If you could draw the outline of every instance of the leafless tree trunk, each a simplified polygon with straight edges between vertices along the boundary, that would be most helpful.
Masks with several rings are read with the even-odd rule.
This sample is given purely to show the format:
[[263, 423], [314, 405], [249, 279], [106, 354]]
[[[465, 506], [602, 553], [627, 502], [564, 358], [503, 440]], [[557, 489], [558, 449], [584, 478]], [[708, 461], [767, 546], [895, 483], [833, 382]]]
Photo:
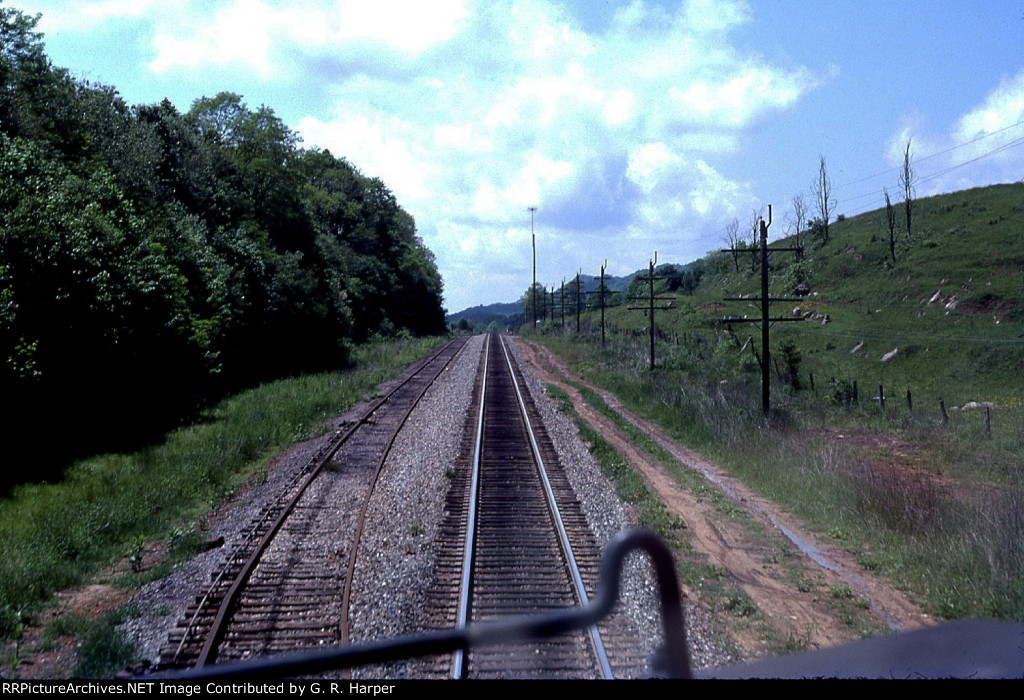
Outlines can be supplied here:
[[813, 190], [820, 219], [822, 223], [822, 230], [823, 244], [827, 244], [829, 240], [829, 222], [831, 213], [835, 206], [835, 201], [832, 196], [832, 186], [827, 174], [825, 156], [821, 156], [818, 176], [813, 186]]
[[738, 246], [740, 241], [739, 234], [739, 220], [735, 218], [726, 226], [724, 239], [733, 257], [735, 270], [738, 274], [738, 259], [739, 255]]
[[795, 247], [798, 249], [797, 256], [798, 261], [802, 256], [804, 241], [803, 228], [806, 224], [807, 211], [807, 207], [802, 194], [797, 194], [792, 199], [791, 203], [793, 211], [794, 223], [794, 232], [793, 234]]
[[906, 223], [906, 232], [908, 239], [912, 237], [912, 223], [914, 192], [914, 187], [916, 180], [916, 176], [911, 165], [911, 140], [908, 139], [905, 149], [903, 166], [900, 177], [900, 185], [904, 195], [904, 208]]
[[883, 188], [884, 197], [886, 205], [886, 222], [889, 234], [889, 243], [891, 259], [895, 263], [896, 259], [895, 252], [895, 233], [897, 225], [896, 218], [896, 213], [891, 201], [890, 196], [887, 189]]
[[764, 206], [759, 209], [752, 209], [749, 228], [751, 255], [751, 271], [754, 272], [758, 269], [759, 260], [760, 234], [759, 224], [764, 214]]

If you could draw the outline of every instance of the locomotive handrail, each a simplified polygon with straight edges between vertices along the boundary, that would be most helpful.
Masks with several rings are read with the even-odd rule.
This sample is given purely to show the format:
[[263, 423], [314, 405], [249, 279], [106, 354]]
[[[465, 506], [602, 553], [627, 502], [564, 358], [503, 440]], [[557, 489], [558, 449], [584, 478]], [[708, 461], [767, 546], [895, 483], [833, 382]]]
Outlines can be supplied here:
[[594, 625], [611, 612], [618, 598], [625, 559], [631, 552], [641, 550], [649, 556], [659, 587], [664, 635], [663, 643], [654, 660], [655, 672], [664, 678], [690, 678], [691, 674], [679, 585], [671, 552], [665, 543], [650, 531], [637, 529], [619, 532], [606, 547], [601, 560], [598, 591], [590, 604], [551, 613], [527, 615], [474, 624], [461, 629], [442, 630], [355, 645], [323, 648], [245, 661], [215, 664], [163, 677], [185, 680], [210, 680], [243, 677], [247, 679], [267, 679], [311, 674], [363, 665], [445, 653], [482, 646], [547, 638]]

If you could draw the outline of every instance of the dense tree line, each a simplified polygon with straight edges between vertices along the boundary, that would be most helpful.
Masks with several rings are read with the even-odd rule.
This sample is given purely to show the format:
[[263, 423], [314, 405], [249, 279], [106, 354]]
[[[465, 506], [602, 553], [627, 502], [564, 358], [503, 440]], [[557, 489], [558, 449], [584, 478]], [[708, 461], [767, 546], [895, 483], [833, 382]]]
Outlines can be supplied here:
[[301, 148], [298, 137], [268, 108], [250, 109], [240, 96], [228, 92], [196, 100], [186, 114], [168, 102], [130, 107], [113, 88], [80, 81], [49, 62], [34, 17], [0, 7], [0, 351], [0, 390], [6, 405], [19, 407], [20, 421], [9, 425], [14, 436], [44, 415], [62, 415], [76, 422], [113, 421], [154, 413], [175, 416], [209, 395], [210, 391], [301, 370], [343, 364], [350, 346], [375, 335], [430, 334], [445, 330], [441, 282], [432, 254], [417, 237], [413, 218], [401, 208], [388, 188], [327, 151]]

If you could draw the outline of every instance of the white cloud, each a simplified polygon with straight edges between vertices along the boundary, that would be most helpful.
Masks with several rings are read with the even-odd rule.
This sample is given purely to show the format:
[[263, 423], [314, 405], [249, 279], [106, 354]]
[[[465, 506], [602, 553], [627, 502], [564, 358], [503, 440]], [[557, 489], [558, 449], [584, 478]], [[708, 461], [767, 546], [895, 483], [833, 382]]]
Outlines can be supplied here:
[[410, 2], [406, 0], [350, 0], [283, 2], [279, 0], [232, 0], [231, 4], [221, 4], [212, 16], [193, 7], [186, 15], [191, 19], [167, 18], [160, 22], [152, 42], [156, 55], [149, 65], [157, 73], [181, 67], [243, 65], [266, 77], [280, 74], [287, 69], [287, 55], [323, 51], [333, 52], [355, 44], [364, 43], [415, 56], [448, 40], [458, 33], [468, 15], [464, 0], [432, 0], [428, 2]]
[[[439, 54], [424, 54], [419, 63], [406, 66], [416, 78], [376, 75], [368, 68], [333, 85], [341, 116], [363, 109], [361, 118], [305, 119], [299, 127], [307, 144], [324, 145], [386, 181], [416, 217], [422, 235], [435, 251], [444, 272], [458, 280], [447, 285], [449, 297], [494, 299], [498, 265], [519, 266], [524, 242], [511, 234], [530, 222], [525, 207], [538, 205], [538, 234], [546, 250], [569, 249], [577, 255], [635, 255], [638, 240], [664, 250], [690, 244], [702, 255], [701, 231], [756, 205], [748, 183], [733, 181], [715, 161], [737, 151], [741, 131], [768, 113], [783, 111], [818, 83], [806, 70], [779, 69], [730, 45], [728, 33], [750, 21], [745, 3], [687, 3], [672, 17], [656, 6], [637, 1], [620, 9], [604, 34], [587, 35], [557, 6], [533, 0], [478, 4]], [[490, 262], [492, 274], [486, 281], [473, 271], [482, 255]], [[558, 264], [549, 252], [539, 263], [539, 274]], [[384, 110], [376, 120], [369, 119], [374, 109]]]
[[39, 27], [46, 33], [67, 32], [73, 33], [90, 31], [102, 24], [118, 20], [138, 20], [147, 18], [158, 10], [158, 4], [151, 0], [99, 0], [74, 3], [73, 7], [68, 7], [68, 3], [48, 0], [32, 2], [32, 8], [29, 13], [39, 12], [44, 13]]
[[999, 85], [989, 94], [983, 104], [963, 116], [959, 121], [952, 136], [956, 143], [965, 143], [983, 136], [994, 135], [972, 145], [967, 155], [974, 157], [981, 155], [1021, 137], [1023, 129], [1016, 130], [1007, 128], [1024, 121], [1024, 70], [1011, 78], [1003, 78]]
[[731, 77], [709, 83], [703, 79], [696, 79], [684, 89], [670, 88], [672, 99], [678, 102], [681, 112], [690, 116], [694, 122], [707, 122], [727, 126], [744, 126], [762, 113], [787, 107], [813, 86], [816, 82], [806, 73], [781, 73], [763, 66], [743, 66]]
[[681, 18], [687, 30], [703, 34], [721, 33], [750, 21], [750, 11], [745, 2], [722, 2], [718, 0], [686, 0]]
[[929, 134], [923, 127], [923, 119], [919, 114], [905, 119], [887, 144], [886, 157], [895, 168], [902, 168], [906, 144], [910, 141], [912, 166], [918, 181], [917, 196], [924, 196], [998, 182], [1017, 181], [1021, 176], [1021, 155], [1024, 149], [1024, 69], [1013, 76], [1003, 78], [979, 105], [960, 117], [948, 134]]
[[273, 74], [275, 67], [271, 64], [272, 35], [279, 26], [281, 14], [258, 0], [236, 0], [233, 4], [219, 8], [208, 23], [194, 25], [200, 27], [197, 33], [182, 32], [182, 25], [187, 28], [193, 26], [190, 22], [181, 23], [164, 22], [157, 30], [153, 40], [156, 56], [148, 65], [155, 73], [163, 73], [175, 68], [183, 67], [192, 69], [237, 64], [247, 66], [263, 76]]
[[661, 175], [669, 168], [678, 164], [681, 160], [679, 156], [671, 152], [665, 144], [660, 143], [646, 144], [635, 149], [629, 154], [627, 176], [636, 183], [646, 192], [650, 192], [658, 183]]
[[469, 13], [464, 0], [432, 0], [428, 2], [411, 2], [407, 0], [333, 0], [333, 2], [320, 2], [297, 7], [289, 6], [280, 16], [289, 37], [300, 42], [308, 48], [309, 43], [319, 46], [341, 46], [349, 42], [366, 41], [413, 55], [421, 53], [452, 38], [459, 32]]
[[419, 126], [398, 117], [370, 116], [355, 113], [338, 115], [334, 121], [325, 122], [313, 117], [306, 117], [299, 125], [298, 130], [303, 136], [306, 145], [321, 147], [347, 159], [368, 175], [381, 178], [405, 205], [414, 205], [433, 196], [431, 181], [438, 173], [430, 157], [418, 144]]

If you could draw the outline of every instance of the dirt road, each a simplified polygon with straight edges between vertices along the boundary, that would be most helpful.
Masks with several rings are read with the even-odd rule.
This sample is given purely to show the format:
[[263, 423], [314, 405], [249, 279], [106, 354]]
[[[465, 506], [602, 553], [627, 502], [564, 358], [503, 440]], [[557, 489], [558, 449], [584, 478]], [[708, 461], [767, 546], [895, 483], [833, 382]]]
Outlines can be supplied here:
[[[903, 632], [935, 623], [902, 593], [864, 571], [847, 551], [816, 541], [815, 536], [803, 529], [797, 519], [751, 491], [719, 467], [671, 439], [655, 425], [623, 409], [613, 395], [572, 375], [561, 361], [543, 347], [521, 340], [525, 355], [543, 381], [565, 391], [579, 416], [639, 472], [672, 514], [686, 522], [690, 546], [706, 554], [709, 562], [718, 567], [738, 586], [775, 632], [771, 635], [753, 625], [733, 625], [733, 637], [745, 654], [752, 656], [778, 650], [779, 640], [788, 641], [790, 646], [824, 647], [860, 637], [862, 631], [830, 601], [847, 591], [854, 600], [865, 602], [881, 627]], [[785, 539], [797, 552], [796, 577], [790, 564], [785, 572], [778, 562], [778, 548], [751, 534], [751, 529], [724, 515], [717, 506], [685, 489], [646, 453], [635, 447], [615, 422], [586, 403], [576, 386], [585, 386], [599, 394], [618, 415], [649, 436], [680, 463], [700, 473], [709, 484], [727, 496], [736, 507], [744, 509], [772, 537]], [[699, 599], [699, 591], [688, 590], [686, 595]]]

